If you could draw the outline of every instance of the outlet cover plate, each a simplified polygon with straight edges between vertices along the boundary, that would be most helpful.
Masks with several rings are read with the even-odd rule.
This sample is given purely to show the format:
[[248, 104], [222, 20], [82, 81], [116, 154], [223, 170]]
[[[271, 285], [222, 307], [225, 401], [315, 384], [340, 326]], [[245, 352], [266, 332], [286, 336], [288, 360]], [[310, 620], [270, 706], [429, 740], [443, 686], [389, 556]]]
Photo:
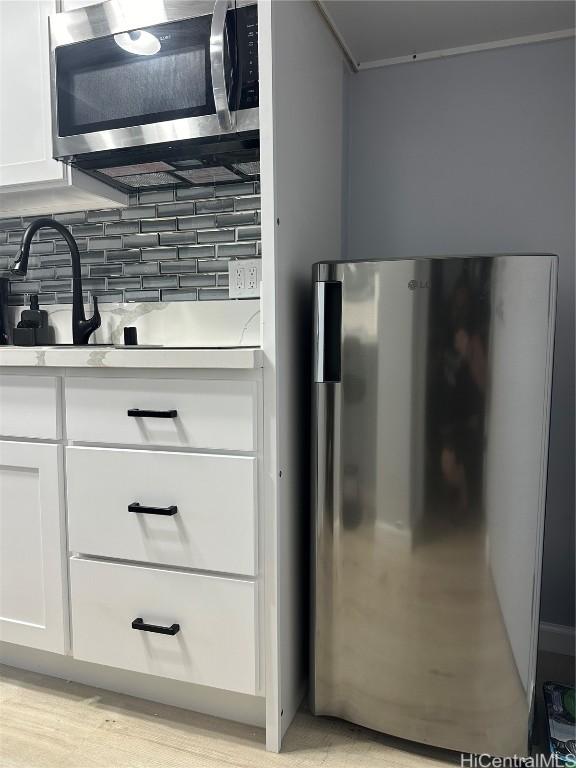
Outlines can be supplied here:
[[258, 298], [260, 294], [261, 270], [261, 259], [239, 259], [237, 260], [230, 260], [228, 264], [229, 280], [229, 298]]

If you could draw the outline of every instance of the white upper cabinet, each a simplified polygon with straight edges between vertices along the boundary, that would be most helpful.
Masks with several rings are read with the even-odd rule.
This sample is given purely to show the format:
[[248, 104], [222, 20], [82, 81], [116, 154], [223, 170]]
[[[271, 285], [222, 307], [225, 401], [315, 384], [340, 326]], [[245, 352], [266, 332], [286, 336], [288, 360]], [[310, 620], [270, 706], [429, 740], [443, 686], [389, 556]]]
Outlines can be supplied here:
[[48, 17], [57, 10], [57, 0], [12, 0], [0, 3], [0, 151], [0, 216], [19, 214], [49, 213], [103, 207], [127, 205], [127, 196], [52, 158]]
[[62, 181], [64, 175], [62, 164], [52, 159], [50, 112], [49, 48], [47, 18], [55, 10], [56, 0], [34, 0], [30, 2], [10, 2], [0, 4], [0, 91], [2, 119], [0, 126], [0, 169], [2, 186], [32, 182]]

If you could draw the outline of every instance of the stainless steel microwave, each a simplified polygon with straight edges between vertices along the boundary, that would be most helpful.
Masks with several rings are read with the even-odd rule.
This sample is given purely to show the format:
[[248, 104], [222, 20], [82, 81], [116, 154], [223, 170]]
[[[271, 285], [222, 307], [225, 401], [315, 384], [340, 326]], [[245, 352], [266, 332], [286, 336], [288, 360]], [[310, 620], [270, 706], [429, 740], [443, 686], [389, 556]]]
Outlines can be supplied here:
[[150, 156], [150, 147], [173, 147], [185, 142], [207, 139], [218, 142], [258, 129], [258, 21], [256, 4], [226, 0], [109, 0], [101, 3], [50, 16], [51, 90], [54, 157], [70, 161], [83, 156], [113, 156], [125, 150], [132, 161], [139, 147]]

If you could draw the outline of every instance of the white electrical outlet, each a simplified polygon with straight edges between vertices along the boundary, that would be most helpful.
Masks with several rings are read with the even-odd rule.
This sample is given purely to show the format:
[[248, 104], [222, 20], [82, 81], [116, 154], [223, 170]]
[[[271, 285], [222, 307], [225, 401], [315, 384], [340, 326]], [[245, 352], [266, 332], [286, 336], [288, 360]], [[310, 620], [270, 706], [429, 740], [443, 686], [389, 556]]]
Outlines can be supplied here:
[[229, 272], [229, 294], [230, 298], [248, 298], [259, 297], [260, 293], [261, 271], [261, 259], [241, 259], [239, 260], [230, 260], [228, 268]]

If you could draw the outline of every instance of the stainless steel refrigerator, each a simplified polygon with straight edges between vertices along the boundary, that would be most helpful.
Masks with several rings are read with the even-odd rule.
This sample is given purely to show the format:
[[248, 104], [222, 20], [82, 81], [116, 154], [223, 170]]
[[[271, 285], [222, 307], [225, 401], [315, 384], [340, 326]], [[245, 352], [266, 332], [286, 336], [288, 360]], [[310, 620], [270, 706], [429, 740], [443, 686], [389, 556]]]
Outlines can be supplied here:
[[534, 693], [546, 479], [557, 266], [556, 256], [521, 254], [319, 263], [314, 268], [315, 298], [313, 443], [313, 514], [312, 707], [315, 714], [333, 715], [396, 736], [459, 751], [497, 755], [527, 755]]

